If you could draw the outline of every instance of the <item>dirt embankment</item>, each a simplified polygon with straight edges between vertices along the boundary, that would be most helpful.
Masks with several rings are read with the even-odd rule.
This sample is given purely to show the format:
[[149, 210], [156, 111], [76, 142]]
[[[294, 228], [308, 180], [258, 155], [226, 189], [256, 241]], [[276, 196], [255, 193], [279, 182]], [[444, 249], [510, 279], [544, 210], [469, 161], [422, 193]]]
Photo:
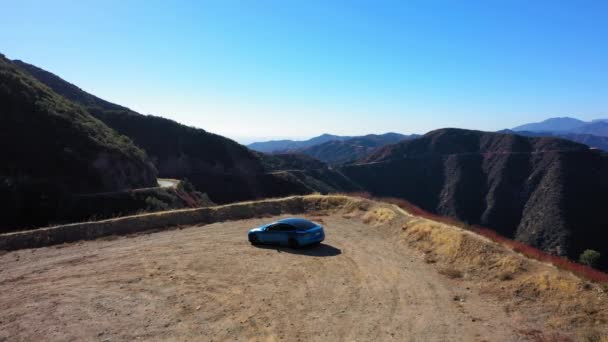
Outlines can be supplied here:
[[[607, 334], [607, 298], [600, 288], [550, 266], [527, 259], [466, 231], [409, 215], [390, 205], [352, 198], [318, 196], [244, 204], [216, 208], [215, 219], [223, 222], [204, 224], [186, 223], [178, 229], [120, 237], [112, 236], [90, 241], [9, 252], [0, 256], [0, 340], [184, 340], [325, 341], [344, 340], [447, 341], [598, 340]], [[247, 229], [297, 211], [325, 225], [327, 240], [317, 247], [302, 249], [251, 246], [246, 239]], [[254, 215], [243, 220], [227, 221], [228, 214]]]

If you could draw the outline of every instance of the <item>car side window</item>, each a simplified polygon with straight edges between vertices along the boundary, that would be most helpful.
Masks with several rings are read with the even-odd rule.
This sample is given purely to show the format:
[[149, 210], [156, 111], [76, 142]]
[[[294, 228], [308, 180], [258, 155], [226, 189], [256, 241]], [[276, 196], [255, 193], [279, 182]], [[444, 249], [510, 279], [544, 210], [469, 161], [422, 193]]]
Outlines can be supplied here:
[[287, 232], [295, 230], [295, 228], [290, 225], [284, 224], [279, 224], [281, 223], [277, 224], [276, 224], [269, 227], [267, 229], [268, 232]]
[[279, 228], [279, 231], [286, 232], [292, 231], [296, 229], [290, 225], [285, 224], [281, 224]]

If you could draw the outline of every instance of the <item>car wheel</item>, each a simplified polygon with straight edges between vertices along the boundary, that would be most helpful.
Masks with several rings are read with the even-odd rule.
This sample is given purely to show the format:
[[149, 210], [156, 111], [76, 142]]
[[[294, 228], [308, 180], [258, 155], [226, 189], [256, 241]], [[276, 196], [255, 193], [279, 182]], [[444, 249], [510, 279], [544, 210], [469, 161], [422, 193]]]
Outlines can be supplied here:
[[257, 235], [251, 235], [249, 239], [251, 244], [256, 245], [258, 245], [260, 243], [258, 238]]
[[299, 246], [299, 244], [297, 240], [292, 238], [288, 240], [288, 243], [289, 247], [294, 248], [298, 248]]

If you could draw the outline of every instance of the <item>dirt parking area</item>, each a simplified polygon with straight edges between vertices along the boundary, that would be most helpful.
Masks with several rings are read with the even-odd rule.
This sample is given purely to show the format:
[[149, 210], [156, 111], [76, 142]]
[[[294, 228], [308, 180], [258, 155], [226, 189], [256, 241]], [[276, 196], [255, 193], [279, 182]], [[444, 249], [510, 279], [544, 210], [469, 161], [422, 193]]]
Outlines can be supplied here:
[[228, 340], [251, 341], [506, 341], [523, 339], [517, 333], [523, 318], [505, 312], [500, 304], [482, 296], [474, 287], [437, 273], [420, 254], [391, 238], [390, 230], [399, 228], [368, 225], [357, 219], [334, 215], [309, 218], [321, 221], [326, 228], [327, 241], [317, 247], [297, 249], [252, 246], [247, 241], [247, 230], [280, 217], [227, 222], [126, 237], [118, 237], [45, 248], [16, 251], [0, 255], [0, 341], [113, 341], [138, 340], [217, 341]]

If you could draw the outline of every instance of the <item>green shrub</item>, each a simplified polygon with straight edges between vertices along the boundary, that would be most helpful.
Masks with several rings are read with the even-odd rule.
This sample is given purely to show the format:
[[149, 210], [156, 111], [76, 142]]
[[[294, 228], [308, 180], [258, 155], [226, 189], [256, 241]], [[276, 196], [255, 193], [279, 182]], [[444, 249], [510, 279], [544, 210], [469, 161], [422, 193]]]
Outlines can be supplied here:
[[180, 192], [181, 191], [188, 193], [192, 193], [196, 191], [196, 190], [193, 184], [187, 179], [182, 179], [178, 184], [177, 188]]
[[582, 253], [581, 254], [579, 258], [579, 262], [581, 263], [592, 267], [596, 265], [600, 257], [600, 253], [596, 251], [591, 249], [587, 249]]
[[145, 199], [146, 207], [146, 209], [150, 211], [154, 211], [167, 210], [169, 207], [169, 205], [161, 200], [158, 199], [150, 196]]

